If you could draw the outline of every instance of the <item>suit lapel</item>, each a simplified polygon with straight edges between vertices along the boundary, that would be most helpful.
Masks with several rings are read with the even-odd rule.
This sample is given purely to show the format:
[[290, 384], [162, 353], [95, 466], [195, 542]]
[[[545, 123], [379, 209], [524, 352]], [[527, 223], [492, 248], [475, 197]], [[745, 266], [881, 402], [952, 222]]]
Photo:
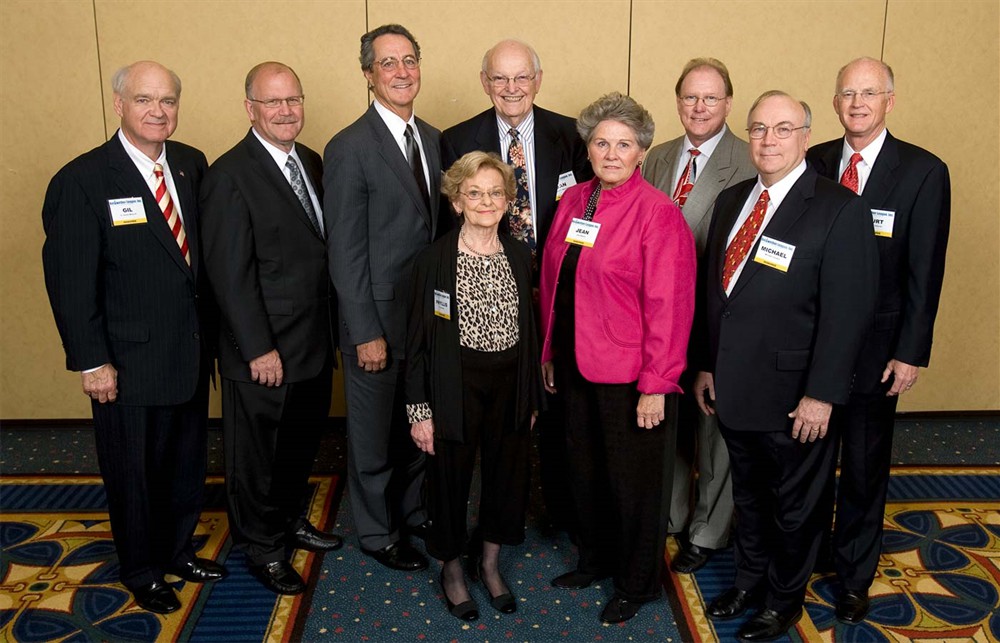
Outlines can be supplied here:
[[476, 134], [476, 149], [492, 151], [498, 154], [502, 159], [506, 156], [500, 148], [500, 140], [496, 113], [493, 108], [484, 113]]
[[[431, 214], [421, 195], [414, 175], [405, 157], [381, 117], [372, 105], [366, 113], [366, 118], [376, 143], [377, 152], [397, 178], [399, 183], [409, 195], [428, 228], [433, 231], [433, 222]], [[425, 154], [430, 162], [429, 146], [425, 145]], [[431, 182], [432, 188], [436, 180], [431, 173]], [[423, 130], [420, 136], [423, 140]], [[437, 165], [440, 166], [439, 156]], [[436, 200], [432, 197], [431, 201]]]
[[[541, 204], [552, 202], [555, 198], [562, 148], [558, 143], [555, 131], [549, 124], [544, 114], [538, 108], [534, 108], [534, 130], [535, 142], [534, 149], [536, 201], [539, 210], [543, 209]], [[539, 229], [536, 233], [536, 238], [546, 239], [548, 225], [551, 221], [542, 221], [542, 212], [536, 212], [536, 218]]]
[[821, 167], [815, 168], [819, 174], [834, 181], [839, 182], [840, 178], [838, 175], [842, 148], [844, 139], [842, 138], [829, 145], [820, 158]]
[[899, 165], [899, 156], [897, 140], [888, 133], [870, 174], [862, 193], [869, 203], [875, 205], [884, 203], [896, 184], [896, 169]]
[[[696, 182], [688, 196], [684, 206], [685, 218], [692, 230], [697, 230], [704, 218], [711, 215], [709, 206], [712, 200], [712, 194], [717, 195], [720, 190], [715, 188], [720, 184], [725, 184], [732, 176], [733, 135], [727, 128], [722, 138], [703, 169], [699, 170]], [[681, 154], [673, 155], [670, 177], [676, 170], [677, 160]], [[695, 212], [701, 212], [701, 216], [697, 220], [693, 219]]]
[[[291, 186], [272, 156], [250, 130], [246, 136], [243, 142], [255, 171], [274, 188], [275, 192], [285, 201], [290, 212], [294, 212], [300, 223], [308, 228], [316, 238], [320, 239], [305, 210]], [[315, 184], [315, 180], [310, 173], [309, 179]], [[307, 172], [304, 167], [302, 172]]]

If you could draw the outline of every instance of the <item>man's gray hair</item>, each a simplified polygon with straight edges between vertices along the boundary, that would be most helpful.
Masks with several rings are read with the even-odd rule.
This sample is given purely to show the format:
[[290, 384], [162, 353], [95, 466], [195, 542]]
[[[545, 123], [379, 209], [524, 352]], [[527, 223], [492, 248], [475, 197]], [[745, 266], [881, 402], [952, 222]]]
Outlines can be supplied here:
[[420, 46], [412, 34], [403, 26], [396, 24], [387, 24], [378, 27], [366, 33], [361, 37], [360, 60], [362, 71], [369, 71], [375, 63], [374, 42], [378, 37], [385, 35], [400, 35], [405, 37], [410, 41], [417, 59], [421, 60]]
[[120, 68], [112, 75], [111, 84], [113, 92], [118, 95], [123, 95], [128, 84], [131, 73], [136, 65], [143, 65], [152, 64], [163, 68], [170, 76], [174, 85], [175, 90], [179, 99], [181, 92], [181, 81], [178, 75], [173, 71], [159, 64], [152, 61], [138, 61], [129, 65]]
[[517, 39], [506, 39], [499, 42], [489, 49], [484, 55], [482, 61], [481, 69], [483, 73], [488, 73], [488, 68], [490, 60], [494, 52], [503, 45], [515, 44], [524, 48], [529, 53], [532, 63], [533, 69], [533, 73], [536, 74], [541, 70], [541, 66], [539, 56], [533, 47], [525, 42]]
[[841, 80], [848, 68], [857, 63], [865, 62], [873, 64], [877, 66], [882, 70], [886, 84], [885, 91], [894, 91], [894, 74], [892, 68], [884, 62], [878, 59], [866, 56], [855, 59], [843, 66], [838, 72], [836, 80], [836, 92], [839, 93], [841, 89]]
[[806, 102], [796, 99], [786, 92], [779, 90], [769, 90], [760, 95], [753, 103], [748, 111], [747, 120], [748, 128], [750, 124], [750, 117], [756, 108], [765, 100], [772, 97], [786, 97], [796, 102], [802, 107], [805, 116], [805, 120], [803, 124], [806, 129], [811, 128], [811, 117], [812, 119], [811, 109]]

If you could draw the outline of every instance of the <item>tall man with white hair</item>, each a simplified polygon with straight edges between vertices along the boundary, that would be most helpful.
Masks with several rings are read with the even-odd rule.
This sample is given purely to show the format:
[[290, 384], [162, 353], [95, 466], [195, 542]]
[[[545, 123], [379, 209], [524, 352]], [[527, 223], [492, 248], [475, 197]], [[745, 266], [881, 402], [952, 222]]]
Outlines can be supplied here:
[[899, 396], [909, 391], [930, 358], [934, 322], [941, 292], [950, 219], [950, 180], [947, 166], [930, 152], [891, 136], [884, 121], [895, 105], [894, 78], [890, 67], [876, 58], [858, 58], [839, 70], [833, 106], [845, 131], [843, 137], [814, 146], [807, 157], [821, 175], [839, 182], [862, 196], [871, 209], [871, 230], [879, 249], [878, 301], [871, 332], [859, 359], [849, 403], [833, 415], [843, 443], [833, 546], [833, 564], [841, 585], [836, 608], [837, 619], [850, 624], [862, 622], [869, 608], [868, 590], [874, 578], [880, 554], [884, 511], [889, 480], [894, 417]]

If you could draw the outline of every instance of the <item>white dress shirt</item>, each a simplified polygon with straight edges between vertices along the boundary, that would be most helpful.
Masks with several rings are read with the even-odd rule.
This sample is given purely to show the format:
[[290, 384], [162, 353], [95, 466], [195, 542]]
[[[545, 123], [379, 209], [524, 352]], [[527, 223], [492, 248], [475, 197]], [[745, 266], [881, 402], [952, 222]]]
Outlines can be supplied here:
[[411, 114], [410, 120], [405, 121], [378, 101], [374, 99], [373, 104], [376, 111], [388, 128], [391, 134], [399, 147], [404, 159], [408, 161], [406, 154], [405, 135], [406, 126], [410, 124], [421, 157], [424, 176], [428, 193], [432, 199], [436, 197], [431, 192], [428, 171], [428, 164], [422, 141], [415, 120], [415, 115]]
[[165, 142], [158, 158], [154, 161], [132, 144], [126, 137], [120, 128], [117, 135], [127, 154], [139, 172], [143, 177], [155, 199], [157, 179], [154, 172], [154, 166], [157, 162], [162, 166], [165, 182], [175, 210], [183, 223], [183, 214], [166, 155], [166, 147]]
[[694, 185], [701, 173], [701, 171], [707, 164], [718, 145], [727, 128], [724, 124], [722, 129], [714, 136], [699, 146], [695, 146], [685, 134], [683, 142], [673, 178], [672, 186], [676, 186], [687, 165], [691, 158], [690, 150], [693, 148], [698, 149], [699, 155], [695, 163], [696, 172], [691, 181]]
[[[524, 153], [530, 200], [532, 224], [536, 239], [538, 233], [536, 185], [535, 176], [534, 151], [534, 113], [532, 109], [516, 128]], [[506, 162], [510, 164], [509, 153], [509, 148], [512, 138], [510, 133], [511, 126], [505, 122], [497, 115], [498, 130], [501, 155]]]
[[256, 129], [252, 128], [253, 133], [273, 159], [282, 173], [291, 186], [291, 177], [290, 172], [286, 166], [287, 160], [290, 156], [298, 166], [300, 174], [304, 182], [321, 231], [325, 232], [321, 206], [316, 193], [298, 156], [293, 142], [291, 152], [286, 152], [263, 138]]
[[[859, 194], [863, 193], [874, 164], [886, 140], [887, 131], [884, 127], [882, 131], [866, 148], [856, 152], [861, 153], [862, 159], [857, 165]], [[849, 144], [845, 138], [842, 148], [842, 152], [838, 175], [838, 181], [850, 163], [850, 159], [856, 151]]]

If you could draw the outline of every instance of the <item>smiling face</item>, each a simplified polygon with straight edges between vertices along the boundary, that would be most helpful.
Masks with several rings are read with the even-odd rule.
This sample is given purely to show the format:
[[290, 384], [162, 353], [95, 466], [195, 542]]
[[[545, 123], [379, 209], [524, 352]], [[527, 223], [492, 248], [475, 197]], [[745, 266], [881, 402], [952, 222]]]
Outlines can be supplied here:
[[801, 128], [805, 123], [805, 111], [797, 101], [787, 96], [770, 96], [759, 103], [748, 118], [748, 129], [760, 124], [769, 128], [762, 139], [750, 138], [750, 150], [751, 160], [760, 175], [761, 180], [765, 187], [769, 187], [786, 176], [801, 163], [805, 156], [809, 140], [809, 130], [804, 128], [794, 130], [789, 138], [781, 139], [774, 134], [774, 127], [782, 124], [795, 128]]
[[[542, 70], [536, 70], [529, 50], [520, 43], [505, 42], [498, 45], [491, 51], [486, 71], [480, 74], [485, 93], [489, 96], [502, 120], [510, 126], [518, 126], [531, 111], [534, 99], [540, 88], [542, 77]], [[507, 81], [499, 86], [493, 82], [496, 77], [502, 77]], [[519, 78], [524, 79], [520, 84], [513, 80]]]
[[[859, 60], [847, 67], [838, 80], [837, 92], [833, 100], [833, 105], [844, 128], [848, 142], [855, 151], [861, 150], [874, 140], [885, 128], [885, 116], [894, 108], [894, 94], [890, 87], [887, 75], [882, 67], [873, 61]], [[839, 95], [844, 91], [853, 91], [856, 95], [850, 100], [845, 100]], [[863, 95], [866, 91], [878, 93], [869, 99], [864, 101]]]
[[[508, 202], [505, 195], [495, 199], [490, 194], [495, 193], [505, 194], [504, 178], [499, 171], [488, 167], [483, 167], [476, 174], [462, 182], [459, 192], [452, 204], [458, 214], [464, 214], [465, 224], [474, 227], [495, 231], [500, 221], [506, 212]], [[478, 192], [482, 194], [482, 198], [473, 200], [466, 195], [471, 192]]]
[[404, 120], [409, 120], [412, 114], [414, 101], [420, 89], [420, 68], [408, 69], [402, 64], [397, 64], [394, 70], [386, 71], [378, 63], [388, 58], [395, 58], [398, 62], [409, 56], [416, 58], [413, 45], [406, 36], [395, 34], [386, 34], [376, 38], [373, 43], [375, 65], [371, 68], [363, 72], [376, 98], [381, 104]]
[[133, 65], [121, 94], [114, 94], [114, 108], [121, 120], [121, 129], [126, 138], [149, 158], [156, 160], [161, 153], [163, 144], [172, 134], [176, 128], [179, 108], [179, 91], [168, 71], [156, 63], [146, 62]]
[[[731, 110], [732, 97], [726, 96], [726, 88], [724, 80], [720, 73], [711, 67], [699, 67], [689, 72], [682, 83], [680, 95], [676, 99], [678, 112], [683, 127], [692, 144], [698, 147], [721, 131]], [[712, 107], [707, 106], [704, 101], [705, 97], [714, 97], [720, 101]], [[687, 96], [699, 99], [691, 106], [685, 105], [682, 99]]]
[[252, 125], [260, 136], [280, 149], [289, 152], [304, 125], [304, 105], [290, 106], [284, 100], [277, 106], [269, 109], [262, 101], [302, 96], [301, 85], [292, 73], [286, 69], [278, 68], [269, 68], [260, 71], [254, 79], [251, 94], [254, 100], [246, 100], [245, 105]]
[[600, 121], [593, 131], [588, 146], [588, 153], [595, 175], [600, 179], [603, 188], [608, 189], [616, 187], [626, 182], [632, 175], [644, 157], [646, 150], [639, 146], [635, 132], [628, 125], [612, 120]]

